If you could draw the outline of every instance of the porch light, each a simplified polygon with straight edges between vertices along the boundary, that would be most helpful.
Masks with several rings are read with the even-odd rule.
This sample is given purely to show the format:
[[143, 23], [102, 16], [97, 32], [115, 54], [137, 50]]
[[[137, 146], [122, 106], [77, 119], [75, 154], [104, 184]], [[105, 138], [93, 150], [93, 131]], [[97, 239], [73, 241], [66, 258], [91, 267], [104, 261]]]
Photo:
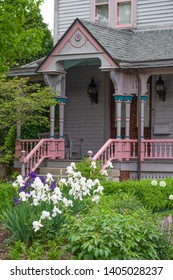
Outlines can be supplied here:
[[94, 103], [94, 101], [97, 105], [98, 101], [98, 90], [93, 78], [92, 78], [87, 90], [87, 91], [92, 103]]
[[159, 78], [156, 82], [155, 86], [155, 90], [158, 95], [158, 96], [164, 103], [166, 100], [166, 89], [164, 81], [162, 79], [161, 75], [159, 75]]

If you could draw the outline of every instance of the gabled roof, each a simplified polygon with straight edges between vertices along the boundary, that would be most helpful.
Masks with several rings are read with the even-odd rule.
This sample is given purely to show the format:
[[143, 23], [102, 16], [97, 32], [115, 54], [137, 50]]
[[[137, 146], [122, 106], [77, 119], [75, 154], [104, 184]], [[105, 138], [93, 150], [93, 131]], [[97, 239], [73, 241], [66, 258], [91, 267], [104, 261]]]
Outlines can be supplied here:
[[119, 61], [130, 62], [151, 61], [168, 60], [173, 59], [173, 27], [168, 29], [137, 30], [133, 29], [127, 30], [114, 29], [106, 27], [101, 26], [97, 24], [82, 20], [81, 21], [90, 32], [100, 43], [112, 57]]
[[63, 71], [59, 62], [60, 69], [57, 70], [57, 63], [60, 61], [70, 60], [74, 59], [78, 59], [99, 58], [103, 67], [112, 68], [119, 68], [116, 58], [112, 59], [111, 55], [90, 31], [80, 19], [76, 19], [64, 34], [54, 47], [50, 53], [41, 64], [38, 68], [36, 72], [42, 72], [46, 73], [47, 72], [51, 73], [55, 72], [59, 72]]
[[83, 27], [100, 46], [110, 58], [112, 58], [118, 66], [126, 68], [127, 67], [143, 67], [172, 66], [173, 64], [173, 28], [163, 29], [140, 30], [132, 29], [115, 29], [107, 27], [102, 26], [89, 21], [76, 19], [61, 38], [54, 48], [41, 65], [38, 69], [44, 64], [51, 55], [55, 53], [55, 49], [61, 44], [77, 21]]
[[83, 27], [87, 34], [88, 34], [88, 38], [92, 38], [92, 42], [94, 42], [99, 52], [102, 50], [111, 61], [115, 62], [115, 66], [116, 65], [121, 68], [143, 68], [154, 67], [173, 66], [173, 26], [166, 29], [152, 29], [148, 30], [126, 29], [115, 29], [107, 27], [102, 26], [85, 20], [76, 19], [60, 39], [46, 58], [43, 58], [36, 61], [30, 63], [19, 68], [14, 68], [9, 71], [8, 76], [22, 75], [37, 75], [36, 71], [37, 72], [43, 72], [39, 71], [43, 64], [45, 64], [50, 58], [52, 56], [58, 55], [58, 50], [60, 53], [60, 46], [63, 45], [63, 46], [67, 43], [66, 39], [76, 23]]

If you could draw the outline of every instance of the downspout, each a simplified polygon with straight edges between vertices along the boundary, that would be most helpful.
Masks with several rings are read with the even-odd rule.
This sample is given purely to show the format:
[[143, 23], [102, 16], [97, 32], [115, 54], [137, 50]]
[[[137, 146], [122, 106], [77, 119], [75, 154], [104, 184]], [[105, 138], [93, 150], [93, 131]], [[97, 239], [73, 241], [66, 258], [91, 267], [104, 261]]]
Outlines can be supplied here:
[[137, 105], [138, 111], [138, 147], [137, 152], [138, 150], [137, 161], [137, 179], [140, 180], [141, 178], [141, 81], [140, 76], [138, 70], [135, 70], [136, 78], [137, 76], [138, 86], [138, 101]]

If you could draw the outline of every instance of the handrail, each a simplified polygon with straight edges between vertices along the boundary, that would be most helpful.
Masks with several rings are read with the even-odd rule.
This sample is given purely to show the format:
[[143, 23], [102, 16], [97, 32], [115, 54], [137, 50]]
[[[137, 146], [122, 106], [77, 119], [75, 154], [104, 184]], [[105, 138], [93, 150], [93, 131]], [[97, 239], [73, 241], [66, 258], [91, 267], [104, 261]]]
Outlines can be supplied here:
[[[18, 141], [20, 145], [20, 154], [22, 151], [21, 149], [24, 145], [24, 143], [28, 143], [26, 147], [30, 146], [30, 142], [32, 148], [32, 143], [36, 143], [33, 145], [35, 145], [33, 149], [28, 153], [28, 151], [26, 151], [26, 157], [22, 159], [22, 161], [25, 166], [25, 173], [27, 176], [31, 172], [36, 170], [44, 159], [46, 158], [57, 159], [55, 158], [64, 159], [65, 151], [64, 138], [60, 139], [48, 138], [49, 139], [33, 140], [20, 140]], [[25, 178], [26, 181], [28, 177]]]
[[[109, 139], [98, 152], [94, 155], [93, 160], [99, 160], [101, 163], [103, 170], [106, 166], [109, 161], [114, 160], [120, 161], [125, 160], [127, 161], [131, 159], [137, 159], [138, 147], [138, 140], [134, 139]], [[141, 142], [141, 161], [152, 159], [173, 159], [173, 139], [142, 139]]]
[[50, 157], [48, 151], [48, 141], [44, 140], [46, 139], [41, 139], [37, 145], [34, 148], [26, 157], [23, 161], [25, 164], [26, 169], [26, 173], [27, 175], [31, 172], [36, 170], [41, 163], [45, 158], [49, 158]]
[[107, 163], [111, 161], [112, 160], [116, 160], [120, 161], [124, 160], [128, 160], [131, 158], [137, 158], [137, 149], [138, 141], [133, 139], [109, 139], [103, 146], [95, 155], [93, 158], [93, 160], [99, 160], [101, 163], [103, 169], [106, 167]]

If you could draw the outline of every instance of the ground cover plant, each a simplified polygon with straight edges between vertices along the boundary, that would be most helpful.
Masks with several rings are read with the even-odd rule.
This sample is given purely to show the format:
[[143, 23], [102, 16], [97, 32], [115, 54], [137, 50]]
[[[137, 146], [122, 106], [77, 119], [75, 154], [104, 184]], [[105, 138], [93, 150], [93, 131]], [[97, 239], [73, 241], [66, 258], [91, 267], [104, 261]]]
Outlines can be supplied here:
[[[62, 178], [55, 183], [50, 173], [46, 178], [40, 178], [35, 174], [30, 174], [30, 182], [24, 184], [20, 175], [17, 180], [13, 185], [13, 190], [17, 191], [18, 195], [15, 200], [16, 206], [12, 205], [3, 212], [4, 225], [11, 231], [11, 237], [5, 241], [9, 259], [124, 259], [173, 259], [172, 234], [173, 192], [173, 179], [161, 180], [152, 180], [128, 181], [119, 183], [107, 181], [105, 175], [108, 172], [101, 172], [99, 164], [85, 160], [78, 166], [73, 163], [67, 169], [68, 179]], [[108, 171], [111, 167], [109, 164]]]

